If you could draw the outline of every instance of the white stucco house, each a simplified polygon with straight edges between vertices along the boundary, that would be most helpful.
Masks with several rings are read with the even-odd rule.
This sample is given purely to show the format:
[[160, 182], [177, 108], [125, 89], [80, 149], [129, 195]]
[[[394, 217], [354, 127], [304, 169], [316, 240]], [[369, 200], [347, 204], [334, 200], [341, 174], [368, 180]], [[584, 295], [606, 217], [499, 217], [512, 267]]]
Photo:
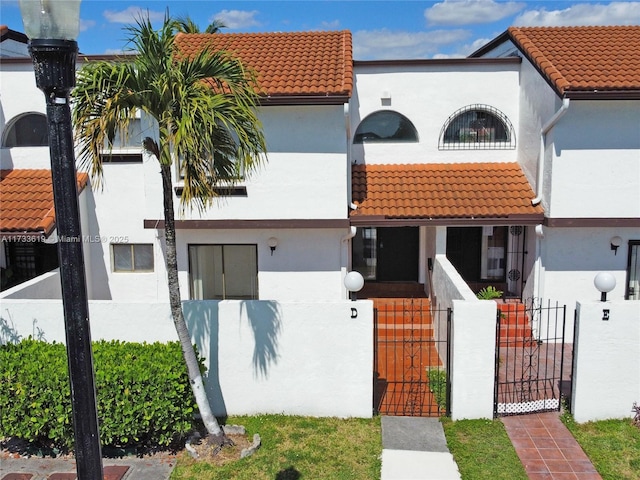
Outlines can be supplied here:
[[[626, 27], [579, 27], [511, 28], [466, 59], [361, 61], [352, 58], [351, 35], [348, 31], [250, 34], [180, 35], [177, 45], [186, 52], [208, 42], [235, 52], [258, 72], [263, 94], [259, 110], [266, 137], [268, 161], [258, 172], [221, 194], [218, 203], [205, 212], [187, 211], [177, 222], [178, 261], [183, 300], [256, 300], [282, 303], [311, 302], [319, 306], [312, 315], [322, 319], [322, 305], [349, 299], [342, 280], [348, 271], [357, 270], [365, 277], [364, 297], [406, 284], [447, 305], [455, 285], [459, 296], [467, 299], [484, 286], [495, 286], [514, 299], [542, 298], [573, 306], [578, 298], [598, 297], [592, 282], [597, 271], [610, 271], [618, 282], [608, 298], [640, 301], [640, 26]], [[156, 164], [141, 151], [139, 139], [153, 133], [153, 126], [142, 116], [129, 140], [104, 165], [104, 189], [83, 188], [80, 194], [89, 295], [95, 301], [164, 303], [168, 297], [163, 251], [161, 179]], [[14, 216], [0, 218], [0, 233], [6, 241], [0, 255], [0, 266], [35, 278], [4, 291], [2, 299], [59, 299], [56, 279], [36, 268], [41, 248], [55, 242], [55, 229], [47, 230], [32, 216], [29, 180], [17, 187], [20, 203], [5, 203], [11, 175], [27, 178], [48, 167], [43, 97], [36, 87], [31, 61], [19, 47], [27, 40], [11, 33], [11, 51], [3, 37], [0, 67], [2, 206]], [[79, 57], [79, 65], [92, 58]]]

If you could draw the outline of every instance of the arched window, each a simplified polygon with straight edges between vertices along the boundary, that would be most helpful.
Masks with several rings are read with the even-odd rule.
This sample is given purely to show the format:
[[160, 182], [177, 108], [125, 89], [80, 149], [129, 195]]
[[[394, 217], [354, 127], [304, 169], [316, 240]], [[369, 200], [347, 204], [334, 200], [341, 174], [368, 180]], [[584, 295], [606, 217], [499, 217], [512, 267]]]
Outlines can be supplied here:
[[443, 150], [452, 149], [515, 149], [515, 133], [512, 125], [508, 118], [500, 111], [487, 105], [474, 104], [466, 106], [453, 113], [447, 120], [442, 128], [439, 143], [439, 149]]
[[358, 144], [363, 143], [386, 142], [418, 142], [418, 137], [417, 132], [414, 126], [410, 120], [401, 114], [394, 111], [386, 110], [382, 110], [373, 113], [364, 118], [359, 125], [354, 136], [354, 143]]
[[34, 112], [23, 114], [9, 122], [6, 127], [2, 145], [6, 148], [32, 146], [48, 146], [48, 131], [46, 115]]

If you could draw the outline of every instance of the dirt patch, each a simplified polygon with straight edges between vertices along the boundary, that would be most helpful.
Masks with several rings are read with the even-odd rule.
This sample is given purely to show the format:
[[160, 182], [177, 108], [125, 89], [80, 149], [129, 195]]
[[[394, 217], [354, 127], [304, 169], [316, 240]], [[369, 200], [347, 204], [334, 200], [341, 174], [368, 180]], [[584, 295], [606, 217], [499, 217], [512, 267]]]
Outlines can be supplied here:
[[195, 451], [198, 456], [197, 461], [204, 461], [211, 464], [220, 466], [240, 459], [242, 451], [252, 446], [252, 442], [248, 439], [246, 435], [236, 434], [227, 434], [227, 436], [234, 444], [230, 446], [223, 446], [221, 450], [216, 453], [215, 445], [211, 445], [206, 438], [191, 442], [191, 446]]

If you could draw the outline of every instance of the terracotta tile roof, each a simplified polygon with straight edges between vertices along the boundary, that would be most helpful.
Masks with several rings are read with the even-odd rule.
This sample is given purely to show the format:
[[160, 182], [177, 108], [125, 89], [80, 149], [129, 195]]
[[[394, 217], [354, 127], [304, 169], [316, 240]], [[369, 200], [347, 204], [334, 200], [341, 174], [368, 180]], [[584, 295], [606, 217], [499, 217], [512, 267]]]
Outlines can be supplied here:
[[353, 165], [352, 170], [352, 197], [358, 208], [350, 213], [352, 221], [367, 216], [381, 216], [387, 219], [493, 219], [522, 218], [530, 216], [544, 218], [541, 206], [532, 206], [531, 200], [535, 195], [522, 171], [517, 163], [458, 163], [449, 164]]
[[350, 31], [316, 31], [308, 32], [237, 34], [177, 34], [176, 44], [181, 51], [187, 54], [193, 54], [205, 46], [227, 51], [239, 57], [244, 63], [258, 73], [258, 80], [262, 93], [267, 96], [341, 96], [351, 96], [353, 80], [352, 39]]
[[[18, 169], [20, 170], [0, 170], [0, 235], [13, 233], [36, 234], [48, 236], [55, 227], [55, 215], [53, 199], [53, 190], [50, 170]], [[84, 173], [77, 173], [78, 189], [82, 190], [88, 183], [88, 175]]]
[[640, 26], [584, 26], [582, 27], [512, 27], [507, 30], [509, 36], [561, 95], [572, 92], [619, 91], [640, 90]]

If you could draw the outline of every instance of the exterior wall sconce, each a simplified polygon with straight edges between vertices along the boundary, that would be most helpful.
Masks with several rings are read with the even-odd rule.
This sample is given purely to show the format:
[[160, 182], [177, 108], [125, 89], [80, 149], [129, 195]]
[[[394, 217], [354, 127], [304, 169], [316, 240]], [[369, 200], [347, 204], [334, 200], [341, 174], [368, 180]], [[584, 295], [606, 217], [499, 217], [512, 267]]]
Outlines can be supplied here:
[[276, 250], [278, 243], [278, 242], [277, 238], [273, 237], [270, 237], [267, 241], [267, 243], [269, 247], [271, 252], [271, 256], [273, 256], [274, 251]]
[[611, 291], [615, 288], [616, 284], [616, 280], [614, 276], [610, 273], [604, 272], [600, 272], [595, 276], [594, 280], [594, 284], [597, 289], [601, 292], [601, 301], [604, 302], [607, 300], [607, 293]]
[[391, 104], [391, 95], [390, 91], [386, 90], [381, 93], [381, 105], [384, 106], [390, 106]]
[[347, 273], [344, 279], [344, 284], [346, 288], [350, 293], [350, 297], [352, 301], [357, 300], [357, 292], [363, 288], [364, 284], [364, 278], [358, 271], [352, 271]]
[[617, 255], [617, 251], [620, 246], [621, 246], [622, 242], [622, 238], [619, 236], [615, 236], [611, 238], [610, 242], [611, 246], [611, 250], [615, 251], [614, 252], [614, 255]]

